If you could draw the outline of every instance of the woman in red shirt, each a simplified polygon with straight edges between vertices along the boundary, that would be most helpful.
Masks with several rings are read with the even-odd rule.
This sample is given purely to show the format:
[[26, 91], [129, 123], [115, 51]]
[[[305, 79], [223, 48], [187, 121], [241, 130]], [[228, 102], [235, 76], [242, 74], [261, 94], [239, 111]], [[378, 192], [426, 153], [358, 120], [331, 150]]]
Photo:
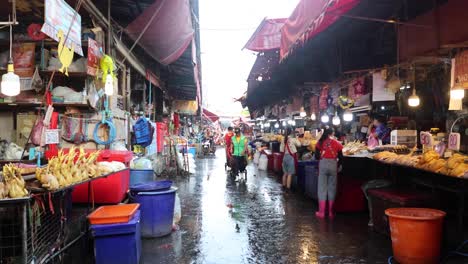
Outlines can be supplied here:
[[319, 209], [316, 213], [316, 216], [320, 218], [324, 218], [328, 200], [328, 215], [330, 219], [334, 219], [334, 204], [336, 193], [337, 180], [338, 160], [341, 161], [343, 156], [342, 153], [343, 145], [333, 138], [334, 134], [334, 130], [331, 128], [324, 129], [324, 131], [316, 146], [315, 158], [319, 161], [318, 195], [319, 201]]

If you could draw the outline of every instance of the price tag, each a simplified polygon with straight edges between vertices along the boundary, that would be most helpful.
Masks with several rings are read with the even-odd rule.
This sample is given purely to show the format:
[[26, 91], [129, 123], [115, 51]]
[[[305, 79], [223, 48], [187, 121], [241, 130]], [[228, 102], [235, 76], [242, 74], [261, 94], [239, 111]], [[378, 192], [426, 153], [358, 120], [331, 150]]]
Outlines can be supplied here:
[[424, 147], [428, 147], [429, 148], [433, 146], [433, 139], [431, 134], [427, 132], [421, 132], [420, 135], [420, 142]]
[[59, 144], [59, 130], [57, 129], [46, 129], [45, 132], [45, 144]]
[[449, 135], [448, 142], [448, 149], [452, 150], [459, 151], [460, 147], [460, 143], [461, 135], [458, 133], [452, 133]]

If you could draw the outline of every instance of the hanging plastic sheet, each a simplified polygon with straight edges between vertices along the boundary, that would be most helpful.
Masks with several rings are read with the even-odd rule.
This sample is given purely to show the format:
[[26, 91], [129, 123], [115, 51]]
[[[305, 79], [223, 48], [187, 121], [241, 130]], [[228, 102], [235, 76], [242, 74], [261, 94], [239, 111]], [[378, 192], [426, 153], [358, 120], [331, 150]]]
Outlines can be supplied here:
[[126, 32], [133, 40], [137, 40], [145, 26], [149, 23], [149, 26], [142, 36], [138, 43], [149, 54], [156, 60], [165, 65], [170, 64], [179, 58], [191, 43], [194, 32], [191, 19], [190, 5], [188, 0], [161, 0], [156, 2], [146, 9], [143, 13], [127, 26]]

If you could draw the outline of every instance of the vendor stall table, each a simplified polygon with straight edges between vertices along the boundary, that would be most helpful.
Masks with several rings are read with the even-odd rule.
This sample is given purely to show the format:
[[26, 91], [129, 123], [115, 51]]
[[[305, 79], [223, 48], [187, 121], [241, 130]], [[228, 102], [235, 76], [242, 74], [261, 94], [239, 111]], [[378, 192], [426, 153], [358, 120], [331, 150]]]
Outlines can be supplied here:
[[[453, 213], [456, 217], [456, 226], [455, 231], [459, 241], [463, 240], [464, 231], [466, 231], [464, 227], [466, 211], [466, 197], [468, 194], [468, 179], [464, 178], [454, 177], [406, 166], [385, 163], [371, 158], [371, 155], [366, 155], [358, 156], [354, 155], [352, 156], [345, 156], [343, 166], [343, 171], [349, 175], [367, 180], [376, 179], [386, 179], [391, 181], [396, 187], [401, 188], [410, 186], [426, 192], [436, 197], [436, 202], [435, 207], [441, 208]], [[456, 205], [451, 208], [445, 208], [440, 200], [446, 196], [454, 195], [454, 200]]]
[[46, 263], [61, 255], [88, 233], [88, 226], [86, 217], [91, 210], [91, 195], [88, 193], [88, 208], [81, 213], [77, 214], [72, 214], [72, 206], [71, 193], [73, 188], [77, 185], [85, 183], [90, 184], [92, 181], [110, 176], [118, 171], [68, 186], [57, 190], [51, 191], [38, 187], [27, 187], [32, 194], [28, 197], [17, 199], [6, 199], [0, 200], [0, 259], [9, 263]]

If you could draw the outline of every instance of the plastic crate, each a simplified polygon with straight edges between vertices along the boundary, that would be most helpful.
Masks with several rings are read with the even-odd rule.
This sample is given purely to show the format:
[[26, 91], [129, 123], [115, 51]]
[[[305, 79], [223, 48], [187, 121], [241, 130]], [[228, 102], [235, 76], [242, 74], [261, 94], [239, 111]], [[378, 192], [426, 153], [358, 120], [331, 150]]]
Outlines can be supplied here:
[[102, 206], [100, 207], [90, 214], [89, 213], [88, 219], [91, 225], [95, 225], [106, 224], [127, 223], [132, 219], [139, 207], [139, 204], [118, 204], [120, 205]]
[[91, 228], [94, 239], [95, 250], [95, 264], [101, 264], [111, 263], [116, 264], [132, 264], [139, 263], [141, 254], [141, 239], [140, 216], [140, 211], [137, 211], [132, 219], [127, 223], [103, 225], [91, 225]]
[[100, 204], [118, 204], [124, 199], [127, 192], [129, 188], [129, 184], [130, 170], [126, 169], [112, 174], [107, 177], [92, 181], [88, 183], [81, 184], [75, 187], [72, 194], [72, 199], [74, 203], [88, 203], [88, 187], [91, 183], [92, 188], [91, 201]]
[[339, 175], [338, 178], [337, 194], [335, 202], [335, 212], [364, 212], [367, 208], [367, 204], [366, 199], [361, 187], [365, 181], [347, 176]]
[[427, 193], [423, 193], [413, 190], [399, 190], [388, 188], [384, 189], [372, 189], [368, 190], [368, 198], [369, 198], [372, 210], [371, 215], [373, 223], [373, 230], [383, 234], [390, 235], [389, 228], [388, 218], [385, 214], [385, 210], [390, 208], [411, 207], [423, 207], [430, 208], [433, 203], [433, 197]]

